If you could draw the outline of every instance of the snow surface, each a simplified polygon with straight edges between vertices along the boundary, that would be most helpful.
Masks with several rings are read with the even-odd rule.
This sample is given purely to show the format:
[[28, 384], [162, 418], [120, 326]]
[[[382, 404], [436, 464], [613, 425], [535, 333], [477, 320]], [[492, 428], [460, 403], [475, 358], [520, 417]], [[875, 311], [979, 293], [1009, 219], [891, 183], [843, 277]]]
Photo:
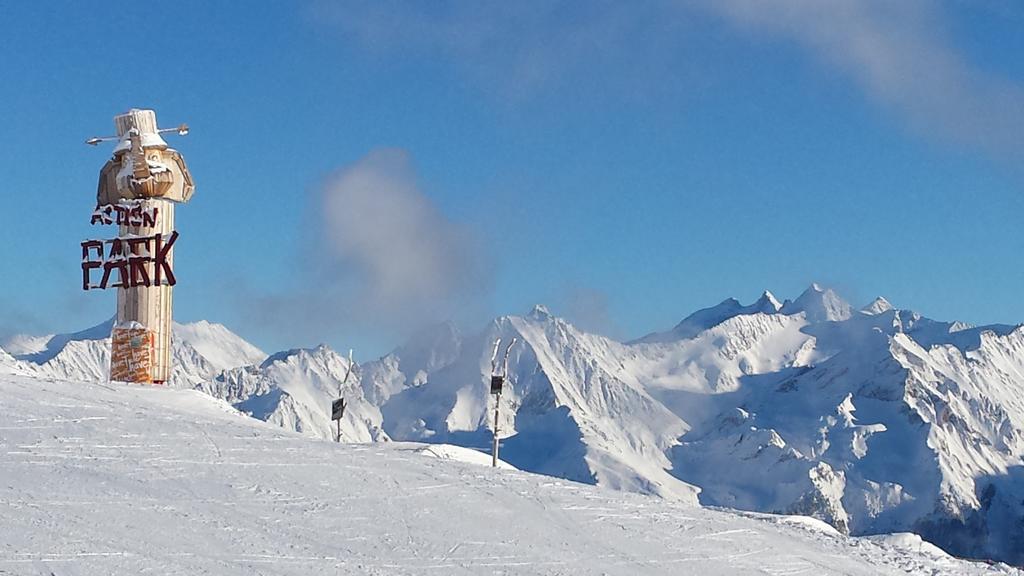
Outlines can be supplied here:
[[[416, 450], [416, 453], [423, 455], [446, 460], [451, 460], [487, 466], [491, 466], [493, 461], [492, 456], [479, 451], [463, 447], [445, 444], [430, 444], [423, 446]], [[498, 468], [515, 470], [515, 468], [506, 462], [498, 459]]]
[[0, 347], [9, 354], [16, 357], [22, 357], [41, 353], [47, 349], [47, 345], [54, 335], [35, 336], [23, 334], [16, 334], [0, 340]]
[[1021, 574], [1010, 567], [967, 562], [911, 549], [896, 542], [844, 537], [815, 526], [701, 508], [524, 473], [426, 456], [422, 445], [392, 443], [340, 444], [314, 439], [242, 416], [226, 403], [194, 391], [0, 376], [5, 419], [0, 426], [0, 510], [0, 572], [23, 575], [132, 574], [495, 574], [626, 575], [691, 573], [712, 575], [781, 574]]
[[39, 336], [19, 335], [12, 336], [0, 342], [0, 346], [17, 359], [36, 364], [43, 364], [51, 360], [60, 353], [68, 343], [77, 341], [100, 340], [110, 337], [114, 321], [111, 319], [100, 324], [75, 333]]
[[228, 400], [240, 410], [255, 417], [288, 429], [327, 439], [334, 439], [336, 432], [335, 424], [330, 420], [332, 400], [343, 396], [346, 401], [345, 415], [341, 422], [342, 439], [359, 442], [384, 441], [389, 439], [381, 427], [382, 417], [379, 408], [364, 399], [362, 390], [355, 380], [341, 386], [348, 371], [348, 361], [324, 345], [312, 350], [293, 350], [272, 355], [258, 367], [247, 366], [223, 372], [212, 381], [200, 384], [197, 388], [216, 397]]
[[676, 341], [682, 339], [692, 338], [709, 328], [720, 324], [726, 320], [738, 316], [759, 313], [774, 313], [779, 311], [783, 306], [770, 291], [765, 291], [755, 303], [747, 306], [742, 305], [737, 299], [730, 298], [713, 307], [700, 310], [692, 314], [683, 320], [670, 331], [665, 333], [653, 333], [637, 341], [645, 343]]
[[[509, 378], [501, 403], [502, 457], [518, 469], [629, 492], [652, 494], [680, 502], [815, 518], [841, 532], [857, 535], [911, 532], [955, 555], [1024, 562], [1024, 328], [998, 325], [981, 327], [929, 319], [878, 300], [858, 312], [832, 291], [816, 285], [782, 306], [769, 292], [751, 306], [729, 300], [714, 314], [699, 311], [680, 323], [692, 332], [660, 332], [659, 337], [626, 344], [584, 332], [540, 306], [526, 315], [499, 317], [477, 332], [464, 334], [449, 324], [428, 329], [383, 358], [355, 366], [348, 385], [340, 387], [349, 360], [326, 346], [277, 353], [254, 366], [239, 338], [226, 330], [175, 331], [173, 387], [200, 389], [257, 418], [316, 438], [333, 439], [329, 405], [341, 393], [348, 403], [341, 434], [348, 441], [408, 441], [447, 444], [488, 452], [492, 438], [494, 398], [487, 391], [493, 341], [519, 339], [510, 357]], [[39, 365], [0, 353], [0, 372], [63, 379], [104, 380], [110, 349], [107, 341], [69, 338], [51, 359]], [[205, 342], [186, 341], [197, 334], [211, 335]], [[214, 364], [222, 347], [228, 359]]]
[[938, 558], [947, 558], [950, 556], [939, 548], [928, 542], [923, 540], [920, 536], [912, 533], [895, 533], [867, 537], [872, 541], [898, 548], [910, 550]]
[[[0, 342], [0, 347], [10, 354], [0, 355], [0, 368], [3, 372], [44, 377], [107, 381], [109, 372], [110, 336], [115, 321], [111, 319], [93, 327], [75, 333], [40, 336], [14, 335]], [[172, 324], [172, 362], [173, 368], [170, 384], [176, 387], [191, 388], [214, 378], [224, 370], [261, 363], [266, 354], [220, 324], [202, 321], [190, 324]]]
[[541, 307], [522, 317], [500, 317], [480, 333], [463, 336], [444, 329], [442, 362], [426, 367], [409, 360], [401, 349], [377, 362], [361, 365], [364, 387], [379, 392], [383, 428], [392, 439], [451, 443], [482, 448], [489, 439], [491, 409], [486, 391], [487, 360], [493, 339], [517, 337], [522, 345], [512, 352], [508, 390], [502, 397], [504, 456], [518, 468], [618, 489], [747, 510], [812, 516], [848, 533], [917, 532], [955, 554], [1024, 562], [1024, 360], [1024, 330], [1008, 326], [972, 327], [960, 323], [938, 322], [876, 302], [870, 313], [857, 313], [832, 290], [815, 285], [777, 310], [766, 296], [749, 307], [727, 301], [715, 313], [697, 312], [679, 325], [704, 327], [691, 337], [674, 331], [626, 345], [579, 330]]
[[879, 296], [869, 304], [861, 309], [862, 314], [874, 315], [881, 314], [894, 309], [892, 305], [883, 297]]
[[851, 306], [831, 289], [823, 287], [815, 283], [810, 287], [795, 300], [791, 302], [787, 300], [780, 309], [781, 314], [791, 314], [804, 313], [808, 319], [813, 322], [843, 321], [851, 317]]
[[225, 370], [240, 366], [257, 365], [263, 362], [267, 356], [263, 351], [244, 340], [240, 338], [222, 325], [202, 320], [194, 323], [184, 324], [174, 324], [173, 329], [173, 336], [189, 344], [195, 349], [217, 370]]

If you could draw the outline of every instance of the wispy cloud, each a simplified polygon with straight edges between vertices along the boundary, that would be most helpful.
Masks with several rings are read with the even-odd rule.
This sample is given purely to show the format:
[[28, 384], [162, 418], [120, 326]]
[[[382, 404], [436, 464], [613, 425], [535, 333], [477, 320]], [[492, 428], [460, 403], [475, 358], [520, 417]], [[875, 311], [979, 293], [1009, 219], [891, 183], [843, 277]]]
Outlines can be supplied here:
[[[894, 112], [911, 130], [949, 143], [964, 145], [1004, 158], [1019, 158], [1024, 152], [1024, 86], [1019, 82], [988, 71], [967, 57], [948, 32], [943, 4], [927, 0], [664, 0], [638, 3], [597, 0], [590, 2], [523, 0], [514, 2], [452, 0], [426, 3], [397, 0], [355, 0], [343, 3], [319, 2], [315, 14], [362, 48], [385, 54], [417, 55], [443, 60], [470, 74], [490, 92], [522, 97], [582, 79], [600, 93], [639, 94], [701, 82], [701, 74], [714, 73], [706, 64], [708, 49], [697, 44], [707, 35], [693, 34], [696, 27], [706, 26], [708, 17], [718, 18], [742, 36], [767, 38], [795, 44], [827, 69], [840, 72], [869, 99]], [[961, 9], [986, 9], [979, 4]]]
[[1024, 149], [1024, 87], [1019, 83], [986, 72], [965, 57], [946, 32], [939, 3], [922, 0], [902, 0], [895, 2], [880, 0], [717, 0], [690, 4], [718, 14], [744, 31], [767, 34], [795, 42], [822, 62], [839, 70], [855, 82], [869, 97], [900, 114], [914, 129], [950, 142], [966, 144], [1003, 157], [1019, 157]]
[[325, 273], [353, 286], [359, 306], [375, 315], [394, 314], [403, 317], [443, 313], [443, 307], [480, 282], [478, 260], [474, 248], [476, 242], [467, 228], [448, 219], [420, 189], [407, 153], [396, 149], [380, 149], [371, 153], [353, 165], [342, 170], [323, 187], [318, 203], [323, 226]]
[[621, 338], [625, 336], [612, 319], [608, 296], [604, 291], [575, 284], [567, 286], [558, 300], [556, 312], [561, 313], [578, 328], [588, 332], [595, 333], [614, 338]]
[[424, 324], [448, 319], [475, 303], [487, 289], [477, 248], [479, 242], [470, 228], [446, 217], [420, 187], [408, 153], [398, 149], [378, 149], [329, 178], [311, 197], [314, 228], [299, 235], [307, 239], [298, 258], [304, 274], [286, 294], [250, 296], [264, 321], [288, 332], [326, 339], [340, 330], [366, 329], [378, 337], [399, 338]]
[[612, 0], [593, 0], [585, 2], [538, 0], [443, 0], [439, 2], [420, 2], [400, 0], [355, 0], [341, 3], [323, 1], [314, 3], [317, 22], [328, 24], [361, 47], [379, 54], [408, 54], [438, 58], [469, 74], [486, 92], [514, 100], [529, 98], [554, 87], [560, 87], [583, 78], [600, 82], [603, 89], [632, 91], [636, 85], [667, 71], [671, 65], [664, 42], [672, 42], [673, 28], [663, 17], [672, 0], [653, 0], [642, 5]]

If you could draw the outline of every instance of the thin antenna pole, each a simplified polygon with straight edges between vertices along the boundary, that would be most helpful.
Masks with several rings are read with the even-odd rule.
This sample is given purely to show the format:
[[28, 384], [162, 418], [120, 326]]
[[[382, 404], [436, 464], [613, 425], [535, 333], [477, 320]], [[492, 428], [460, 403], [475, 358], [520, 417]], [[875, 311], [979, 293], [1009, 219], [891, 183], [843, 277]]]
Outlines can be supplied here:
[[[342, 412], [344, 409], [344, 388], [352, 372], [354, 364], [353, 357], [353, 350], [350, 348], [348, 356], [348, 366], [344, 377], [340, 384], [339, 383], [338, 396], [342, 403]], [[341, 418], [336, 419], [336, 442], [340, 444], [341, 438]]]
[[501, 340], [500, 338], [495, 341], [492, 352], [491, 361], [491, 375], [498, 375], [496, 360]]
[[512, 341], [510, 343], [506, 349], [503, 361], [502, 376], [507, 379], [508, 373], [508, 361], [510, 352], [512, 348], [517, 342], [517, 337], [513, 337]]
[[343, 389], [348, 380], [353, 368], [353, 350], [350, 348], [348, 356], [348, 366], [344, 377], [342, 381], [339, 385], [339, 390], [338, 394], [340, 398], [343, 394]]

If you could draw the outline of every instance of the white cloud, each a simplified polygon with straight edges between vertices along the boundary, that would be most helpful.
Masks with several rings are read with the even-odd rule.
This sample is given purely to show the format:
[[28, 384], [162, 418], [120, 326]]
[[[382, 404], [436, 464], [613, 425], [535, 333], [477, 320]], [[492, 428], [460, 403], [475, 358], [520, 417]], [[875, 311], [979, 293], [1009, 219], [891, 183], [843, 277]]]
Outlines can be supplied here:
[[323, 186], [316, 204], [321, 226], [322, 258], [318, 258], [326, 277], [350, 288], [355, 307], [368, 315], [407, 319], [445, 317], [454, 301], [480, 285], [478, 261], [472, 236], [467, 228], [446, 218], [419, 188], [407, 152], [395, 149], [379, 149], [338, 173]]
[[663, 17], [668, 0], [651, 0], [638, 9], [639, 4], [609, 0], [574, 2], [543, 0], [455, 0], [432, 2], [397, 0], [354, 0], [342, 3], [322, 1], [313, 4], [316, 22], [334, 27], [342, 37], [373, 53], [423, 56], [453, 64], [454, 68], [471, 76], [484, 91], [503, 99], [529, 99], [554, 87], [574, 86], [582, 79], [600, 89], [633, 92], [635, 85], [659, 77], [676, 63], [662, 57], [670, 52], [663, 43], [673, 43], [675, 32]]
[[613, 321], [610, 308], [608, 295], [604, 291], [576, 284], [566, 285], [559, 299], [557, 312], [561, 313], [577, 327], [588, 332], [594, 333], [614, 338], [621, 338], [625, 336]]
[[984, 72], [965, 58], [945, 32], [938, 3], [921, 0], [715, 0], [690, 4], [715, 12], [745, 31], [769, 34], [796, 42], [826, 64], [839, 70], [850, 78], [870, 97], [900, 114], [914, 129], [952, 142], [970, 145], [1002, 157], [1019, 157], [1024, 147], [1024, 90], [1019, 83]]
[[[359, 0], [342, 3], [321, 2], [316, 13], [319, 20], [329, 22], [358, 45], [374, 52], [423, 56], [448, 61], [477, 79], [489, 91], [503, 96], [529, 96], [568, 82], [598, 92], [638, 95], [702, 82], [695, 70], [706, 66], [707, 46], [697, 45], [705, 35], [694, 32], [709, 14], [721, 19], [746, 36], [757, 35], [794, 42], [826, 67], [846, 75], [865, 96], [892, 111], [913, 130], [944, 141], [973, 147], [1004, 158], [1020, 158], [1024, 149], [1024, 86], [1018, 81], [990, 73], [968, 59], [947, 32], [942, 3], [926, 0], [663, 0], [637, 3], [608, 1], [576, 2], [542, 0], [409, 2], [401, 0]], [[961, 9], [985, 10], [988, 3], [961, 4]]]
[[262, 294], [241, 282], [232, 287], [244, 309], [245, 322], [252, 322], [309, 345], [341, 336], [390, 344], [426, 324], [450, 319], [461, 320], [468, 310], [474, 312], [489, 288], [482, 270], [478, 239], [468, 226], [449, 220], [420, 188], [408, 154], [400, 149], [377, 149], [333, 175], [311, 195], [309, 227], [300, 232], [300, 250], [293, 259], [294, 277], [279, 293]]

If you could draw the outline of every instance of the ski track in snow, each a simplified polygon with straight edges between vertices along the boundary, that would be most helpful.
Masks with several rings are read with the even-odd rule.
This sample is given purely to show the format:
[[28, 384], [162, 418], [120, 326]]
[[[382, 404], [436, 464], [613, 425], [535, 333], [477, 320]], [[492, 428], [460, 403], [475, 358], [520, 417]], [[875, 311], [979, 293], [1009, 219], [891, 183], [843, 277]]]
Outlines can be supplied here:
[[800, 525], [627, 494], [511, 470], [501, 470], [418, 454], [418, 444], [346, 445], [311, 439], [243, 416], [219, 402], [192, 391], [2, 377], [0, 388], [5, 425], [0, 428], [0, 574], [82, 575], [89, 574], [562, 574], [763, 574], [782, 576], [806, 574], [863, 575], [888, 574], [1021, 574], [1012, 568], [931, 557], [861, 539], [841, 537]]

